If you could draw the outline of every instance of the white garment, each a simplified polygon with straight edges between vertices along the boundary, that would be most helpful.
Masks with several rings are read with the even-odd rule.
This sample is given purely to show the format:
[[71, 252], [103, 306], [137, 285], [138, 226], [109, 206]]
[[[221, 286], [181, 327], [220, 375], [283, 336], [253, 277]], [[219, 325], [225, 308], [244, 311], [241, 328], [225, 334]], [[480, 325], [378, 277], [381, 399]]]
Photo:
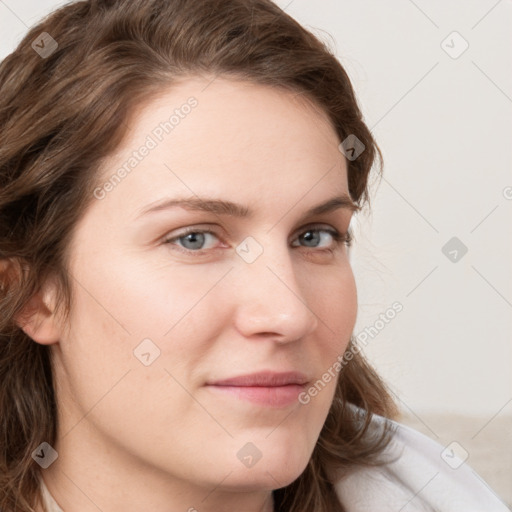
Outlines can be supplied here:
[[[461, 460], [453, 457], [443, 459], [441, 455], [446, 448], [418, 431], [392, 420], [393, 425], [396, 429], [391, 442], [383, 453], [385, 457], [399, 458], [381, 467], [357, 468], [335, 484], [337, 494], [348, 512], [511, 512], [466, 462], [455, 468]], [[41, 478], [41, 486], [44, 502], [48, 512], [64, 512], [55, 501]], [[376, 415], [372, 418], [372, 427], [381, 425], [384, 418]], [[451, 467], [445, 459], [451, 462]]]
[[[454, 455], [453, 449], [442, 445], [416, 430], [397, 422], [389, 420], [396, 428], [392, 440], [383, 453], [386, 457], [399, 457], [394, 461], [380, 467], [358, 468], [334, 485], [340, 500], [349, 512], [512, 512], [470, 466]], [[376, 414], [372, 419], [372, 427], [380, 423], [385, 419]]]
[[49, 491], [42, 478], [40, 478], [40, 486], [42, 497], [44, 509], [48, 512], [64, 512], [58, 505]]

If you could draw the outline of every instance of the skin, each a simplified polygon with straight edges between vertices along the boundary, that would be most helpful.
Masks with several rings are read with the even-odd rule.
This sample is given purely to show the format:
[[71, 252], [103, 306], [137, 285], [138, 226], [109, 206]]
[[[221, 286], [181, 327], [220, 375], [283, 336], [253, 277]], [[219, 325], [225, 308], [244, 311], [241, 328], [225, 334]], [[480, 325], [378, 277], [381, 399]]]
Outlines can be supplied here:
[[[306, 405], [296, 402], [283, 407], [269, 407], [211, 391], [204, 383], [263, 370], [299, 370], [315, 382], [345, 350], [357, 317], [357, 291], [345, 244], [335, 241], [324, 229], [346, 232], [354, 210], [344, 208], [303, 219], [306, 210], [348, 191], [346, 161], [338, 149], [339, 139], [322, 111], [294, 93], [220, 77], [214, 80], [192, 76], [143, 105], [131, 121], [129, 134], [118, 151], [103, 163], [101, 184], [113, 174], [161, 121], [193, 95], [199, 105], [119, 184], [101, 200], [94, 199], [75, 230], [68, 252], [74, 302], [67, 322], [55, 308], [55, 285], [50, 282], [32, 302], [22, 327], [37, 343], [51, 345], [58, 405], [58, 460], [41, 472], [48, 489], [65, 512], [114, 511], [272, 511], [272, 490], [289, 484], [300, 475], [308, 463], [334, 396], [334, 379]], [[150, 204], [161, 199], [198, 195], [234, 201], [254, 211], [248, 219], [175, 207], [135, 218]], [[210, 227], [216, 234], [205, 236], [201, 256], [193, 253], [201, 243], [175, 238], [188, 227]], [[160, 356], [146, 367], [132, 351], [147, 337], [160, 349]], [[247, 263], [235, 249], [249, 235], [264, 249], [255, 262]], [[253, 467], [247, 469], [236, 453], [250, 441], [263, 455]], [[319, 238], [308, 243], [301, 235], [314, 227]]]

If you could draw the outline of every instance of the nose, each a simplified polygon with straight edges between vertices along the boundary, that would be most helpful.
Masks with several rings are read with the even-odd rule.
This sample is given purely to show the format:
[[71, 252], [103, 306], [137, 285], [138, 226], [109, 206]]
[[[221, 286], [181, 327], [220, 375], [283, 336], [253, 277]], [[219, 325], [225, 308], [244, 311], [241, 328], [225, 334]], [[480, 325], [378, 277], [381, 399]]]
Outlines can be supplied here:
[[287, 247], [271, 248], [269, 243], [256, 261], [249, 263], [243, 260], [238, 261], [233, 277], [237, 280], [235, 326], [242, 335], [248, 338], [258, 336], [272, 339], [281, 344], [298, 340], [315, 331], [318, 326], [319, 319], [307, 302], [306, 283], [314, 282], [306, 279], [301, 284], [297, 279], [297, 268]]

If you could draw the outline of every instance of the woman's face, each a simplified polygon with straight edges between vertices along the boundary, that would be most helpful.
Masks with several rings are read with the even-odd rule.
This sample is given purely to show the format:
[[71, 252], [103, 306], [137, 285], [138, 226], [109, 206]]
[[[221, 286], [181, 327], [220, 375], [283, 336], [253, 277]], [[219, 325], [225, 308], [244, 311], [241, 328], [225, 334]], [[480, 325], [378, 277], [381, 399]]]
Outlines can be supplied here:
[[[130, 131], [121, 148], [105, 162], [93, 202], [77, 226], [69, 249], [74, 301], [68, 323], [60, 325], [59, 340], [53, 345], [60, 420], [57, 461], [46, 471], [63, 470], [86, 494], [110, 479], [125, 483], [124, 494], [143, 488], [180, 490], [191, 506], [201, 510], [198, 487], [210, 504], [224, 492], [270, 490], [289, 484], [305, 470], [335, 394], [334, 378], [305, 405], [296, 399], [329, 369], [346, 348], [355, 323], [357, 310], [356, 288], [344, 241], [335, 241], [330, 231], [347, 232], [353, 211], [347, 203], [334, 198], [349, 199], [346, 162], [338, 148], [339, 140], [324, 114], [289, 92], [217, 77], [212, 83], [191, 77], [144, 106], [129, 124]], [[221, 382], [262, 372], [268, 375], [297, 372], [303, 375], [282, 375], [273, 380], [244, 379], [217, 385]], [[127, 161], [132, 163], [130, 172], [118, 171]]]

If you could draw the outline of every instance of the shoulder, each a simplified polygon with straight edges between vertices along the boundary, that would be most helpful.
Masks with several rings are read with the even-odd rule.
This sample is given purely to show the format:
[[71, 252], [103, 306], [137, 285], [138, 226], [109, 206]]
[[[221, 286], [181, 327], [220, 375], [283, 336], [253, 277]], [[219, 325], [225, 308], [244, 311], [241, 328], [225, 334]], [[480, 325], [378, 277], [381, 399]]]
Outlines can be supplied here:
[[372, 425], [382, 424], [385, 420], [390, 423], [393, 431], [392, 440], [382, 455], [386, 461], [385, 465], [373, 467], [358, 467], [335, 483], [335, 488], [340, 500], [349, 512], [365, 512], [372, 509], [382, 512], [461, 512], [511, 512], [471, 467], [460, 459], [450, 450], [420, 432], [400, 423], [376, 415], [372, 420]]

